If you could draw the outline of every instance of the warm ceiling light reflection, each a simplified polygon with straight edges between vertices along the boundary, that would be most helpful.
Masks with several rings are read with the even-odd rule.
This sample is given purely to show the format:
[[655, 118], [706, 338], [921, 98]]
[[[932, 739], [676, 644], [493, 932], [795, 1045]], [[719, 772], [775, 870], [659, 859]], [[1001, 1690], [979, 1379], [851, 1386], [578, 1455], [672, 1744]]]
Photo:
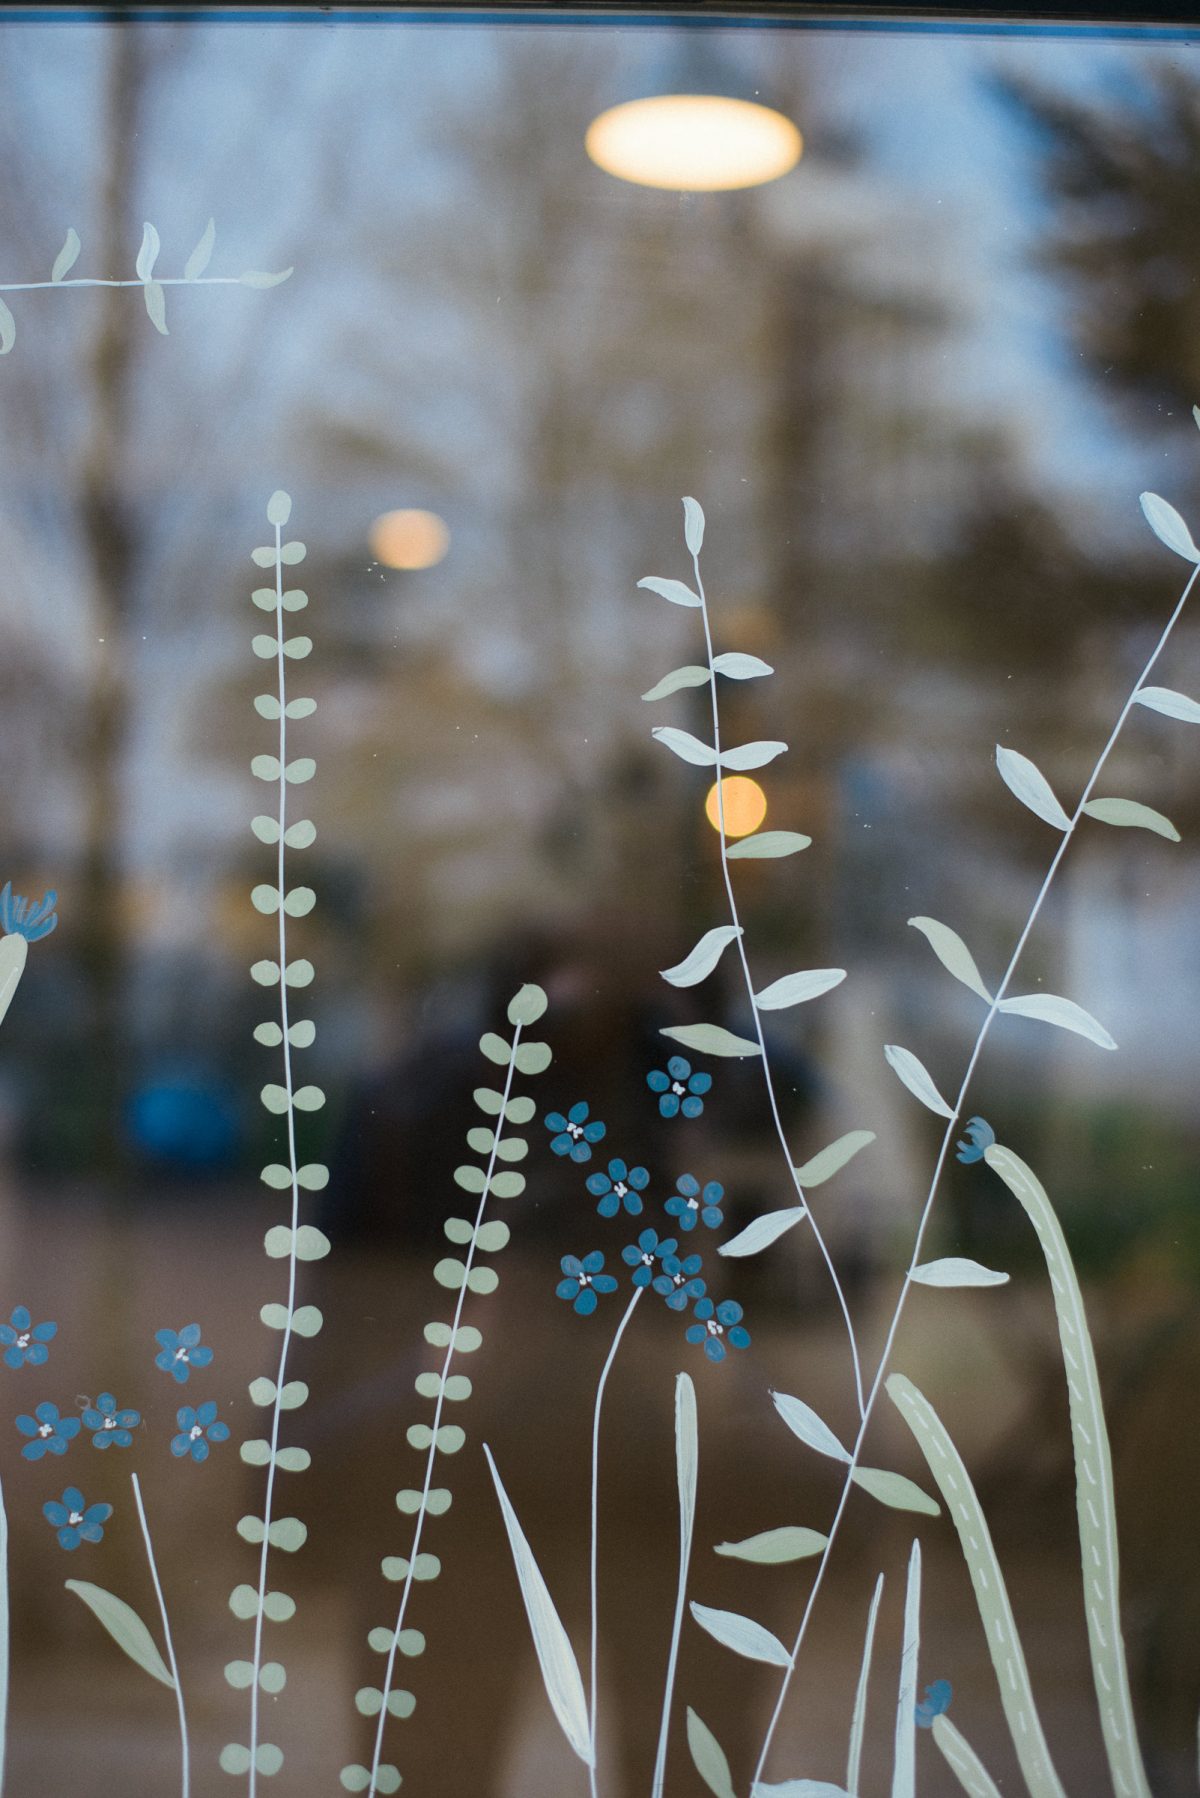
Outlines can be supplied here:
[[804, 148], [801, 134], [790, 120], [773, 109], [752, 102], [715, 95], [670, 94], [620, 104], [602, 113], [589, 127], [584, 144], [591, 159], [608, 173], [637, 184], [683, 191], [722, 191], [748, 187], [776, 179], [795, 167]]
[[448, 527], [437, 514], [420, 509], [400, 509], [387, 512], [374, 521], [369, 534], [370, 548], [377, 561], [387, 567], [400, 570], [417, 570], [430, 567], [441, 561], [447, 553], [450, 539]]
[[[766, 794], [757, 781], [745, 776], [734, 775], [724, 777], [720, 784], [724, 815], [725, 835], [730, 838], [743, 837], [753, 832], [763, 823], [767, 808]], [[714, 783], [707, 796], [705, 806], [706, 815], [714, 830], [720, 831], [721, 825], [718, 798], [718, 784]]]

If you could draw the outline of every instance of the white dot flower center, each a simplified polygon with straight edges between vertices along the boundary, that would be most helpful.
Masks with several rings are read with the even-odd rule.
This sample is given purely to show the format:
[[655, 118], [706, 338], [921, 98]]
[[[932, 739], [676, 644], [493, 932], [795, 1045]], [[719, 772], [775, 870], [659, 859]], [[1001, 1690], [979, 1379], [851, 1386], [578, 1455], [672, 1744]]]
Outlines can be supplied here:
[[570, 1135], [577, 1140], [583, 1136], [584, 1131], [582, 1126], [569, 1121], [567, 1126], [567, 1130]]
[[685, 1094], [686, 1090], [685, 1086], [678, 1081], [674, 1081], [671, 1089], [674, 1094], [681, 1096]]
[[68, 1521], [71, 1526], [78, 1527], [83, 1521], [83, 1513], [73, 1509], [69, 1514]]
[[39, 1427], [39, 1435], [44, 1438], [48, 1438], [53, 1435], [55, 1426], [49, 1423], [42, 1423]]
[[201, 1437], [203, 1433], [202, 1427], [196, 1424], [191, 1427], [189, 1433], [190, 1439], [194, 1441]]
[[188, 1353], [185, 1347], [179, 1346], [175, 1352], [174, 1359], [177, 1362], [188, 1362]]
[[102, 1423], [103, 1430], [111, 1430], [117, 1428], [116, 1419], [110, 1416], [105, 1416]]
[[719, 1336], [724, 1333], [723, 1326], [714, 1318], [708, 1320], [706, 1326], [708, 1333], [712, 1336]]
[[17, 1338], [17, 1346], [24, 1348], [28, 1346], [31, 1338], [29, 1333], [20, 1333]]
[[619, 1197], [623, 1199], [626, 1195], [629, 1189], [623, 1181], [618, 1181], [613, 1188], [615, 1194]]

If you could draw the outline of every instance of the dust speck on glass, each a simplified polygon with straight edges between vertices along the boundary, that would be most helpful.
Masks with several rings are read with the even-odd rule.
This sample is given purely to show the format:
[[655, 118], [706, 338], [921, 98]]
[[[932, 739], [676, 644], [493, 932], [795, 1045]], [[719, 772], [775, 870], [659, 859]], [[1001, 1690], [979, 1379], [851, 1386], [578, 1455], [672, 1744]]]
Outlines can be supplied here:
[[1185, 27], [838, 17], [796, 4], [764, 16], [228, 11], [4, 18], [0, 408], [7, 422], [0, 593], [0, 1374], [10, 1405], [0, 1460], [0, 1794], [421, 1793], [496, 1798], [944, 1798], [1174, 1797], [1196, 1790], [1200, 1593], [1193, 1402], [1200, 1362], [1200, 932], [1200, 634], [1200, 366], [1197, 355], [1200, 51]]

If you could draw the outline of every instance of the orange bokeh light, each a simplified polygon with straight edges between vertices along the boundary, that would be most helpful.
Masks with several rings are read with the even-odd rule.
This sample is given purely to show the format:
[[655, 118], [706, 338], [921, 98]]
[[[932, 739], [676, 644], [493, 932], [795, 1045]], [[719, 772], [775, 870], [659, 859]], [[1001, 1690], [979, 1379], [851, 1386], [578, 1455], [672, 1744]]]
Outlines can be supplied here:
[[[764, 791], [757, 781], [741, 774], [723, 777], [720, 786], [724, 817], [725, 834], [727, 838], [739, 838], [750, 834], [759, 828], [766, 816], [767, 800]], [[720, 831], [721, 823], [718, 795], [718, 783], [714, 783], [707, 796], [705, 804], [706, 815], [714, 830]]]
[[400, 570], [417, 570], [430, 567], [441, 561], [448, 551], [450, 538], [448, 527], [436, 513], [417, 509], [398, 509], [383, 514], [373, 522], [369, 535], [370, 548], [377, 561], [387, 567]]

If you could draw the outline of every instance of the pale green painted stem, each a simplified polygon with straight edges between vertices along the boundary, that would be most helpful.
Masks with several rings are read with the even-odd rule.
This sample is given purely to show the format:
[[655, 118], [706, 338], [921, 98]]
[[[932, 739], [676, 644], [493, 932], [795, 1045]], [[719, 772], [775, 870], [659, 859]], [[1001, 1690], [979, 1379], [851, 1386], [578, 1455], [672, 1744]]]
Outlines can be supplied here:
[[915, 1798], [916, 1707], [920, 1637], [920, 1610], [922, 1559], [919, 1539], [914, 1539], [909, 1560], [895, 1728], [892, 1798]]
[[165, 278], [152, 276], [148, 282], [137, 279], [71, 278], [54, 281], [0, 284], [0, 292], [34, 291], [77, 287], [100, 288], [143, 288], [148, 285], [167, 286], [236, 285], [252, 285], [242, 281], [241, 277], [227, 277]]
[[1007, 1148], [994, 1143], [984, 1157], [1021, 1204], [1034, 1227], [1043, 1251], [1052, 1287], [1066, 1374], [1076, 1474], [1076, 1497], [1090, 1657], [1110, 1771], [1117, 1798], [1152, 1798], [1139, 1747], [1123, 1639], [1119, 1597], [1119, 1556], [1111, 1453], [1097, 1368], [1081, 1292], [1066, 1239], [1046, 1191], [1027, 1164]]
[[449, 1340], [443, 1360], [421, 1493], [408, 1560], [409, 1564], [400, 1596], [397, 1617], [388, 1651], [382, 1686], [382, 1701], [374, 1741], [367, 1798], [375, 1798], [390, 1692], [394, 1677], [398, 1638], [404, 1622], [414, 1576], [413, 1571], [420, 1546], [437, 1453], [437, 1438], [445, 1402], [445, 1385], [454, 1354], [476, 1250], [478, 1234], [484, 1219], [511, 1090], [522, 1027], [519, 1023], [515, 1026], [494, 1137], [470, 1242], [465, 1255], [463, 1281], [458, 1290]]
[[622, 1337], [645, 1288], [637, 1287], [617, 1328], [598, 1382], [594, 1409], [592, 1435], [590, 1572], [590, 1662], [589, 1729], [592, 1756], [588, 1767], [591, 1798], [597, 1798], [598, 1623], [598, 1522], [599, 1438], [602, 1402], [606, 1386]]
[[[136, 1507], [144, 1541], [149, 1567], [162, 1621], [167, 1658], [176, 1698], [179, 1721], [181, 1752], [181, 1798], [190, 1798], [190, 1759], [186, 1711], [165, 1598], [156, 1563], [138, 1476], [133, 1472], [131, 1478]], [[2, 1771], [0, 1771], [0, 1788], [2, 1788]]]
[[[696, 1403], [694, 1386], [689, 1374], [679, 1373], [676, 1382], [676, 1441], [680, 1511], [680, 1556], [676, 1600], [651, 1798], [662, 1798], [665, 1777], [671, 1705], [673, 1697], [694, 1528], [696, 1444]], [[690, 1472], [685, 1464], [691, 1454]]]
[[935, 1743], [969, 1798], [1001, 1798], [1000, 1792], [970, 1745], [944, 1714], [933, 1720], [932, 1732]]
[[846, 1787], [849, 1798], [859, 1798], [859, 1781], [870, 1675], [877, 1618], [884, 1585], [884, 1576], [881, 1572], [877, 1580], [869, 1611], [864, 1640], [863, 1654], [852, 1716], [847, 1767]]
[[725, 820], [717, 673], [714, 667], [714, 648], [706, 597], [697, 550], [692, 558], [705, 638], [710, 687], [721, 865], [731, 923], [737, 931], [736, 944], [759, 1051], [759, 1058], [775, 1132], [791, 1179], [829, 1275], [846, 1328], [852, 1363], [856, 1402], [860, 1418], [864, 1411], [863, 1383], [857, 1338], [847, 1300], [836, 1266], [798, 1177], [794, 1158], [781, 1119], [762, 1022], [757, 1003], [729, 865]]
[[917, 1229], [909, 1263], [868, 1396], [825, 1547], [812, 1584], [764, 1739], [752, 1784], [760, 1783], [802, 1646], [853, 1485], [869, 1423], [886, 1374], [909, 1295], [954, 1135], [986, 1040], [1081, 816], [1142, 687], [1146, 683], [1184, 609], [1200, 571], [1199, 564], [1189, 577], [1162, 634], [1127, 699], [1095, 765], [1068, 826], [1062, 836], [972, 1048], [942, 1139]]

